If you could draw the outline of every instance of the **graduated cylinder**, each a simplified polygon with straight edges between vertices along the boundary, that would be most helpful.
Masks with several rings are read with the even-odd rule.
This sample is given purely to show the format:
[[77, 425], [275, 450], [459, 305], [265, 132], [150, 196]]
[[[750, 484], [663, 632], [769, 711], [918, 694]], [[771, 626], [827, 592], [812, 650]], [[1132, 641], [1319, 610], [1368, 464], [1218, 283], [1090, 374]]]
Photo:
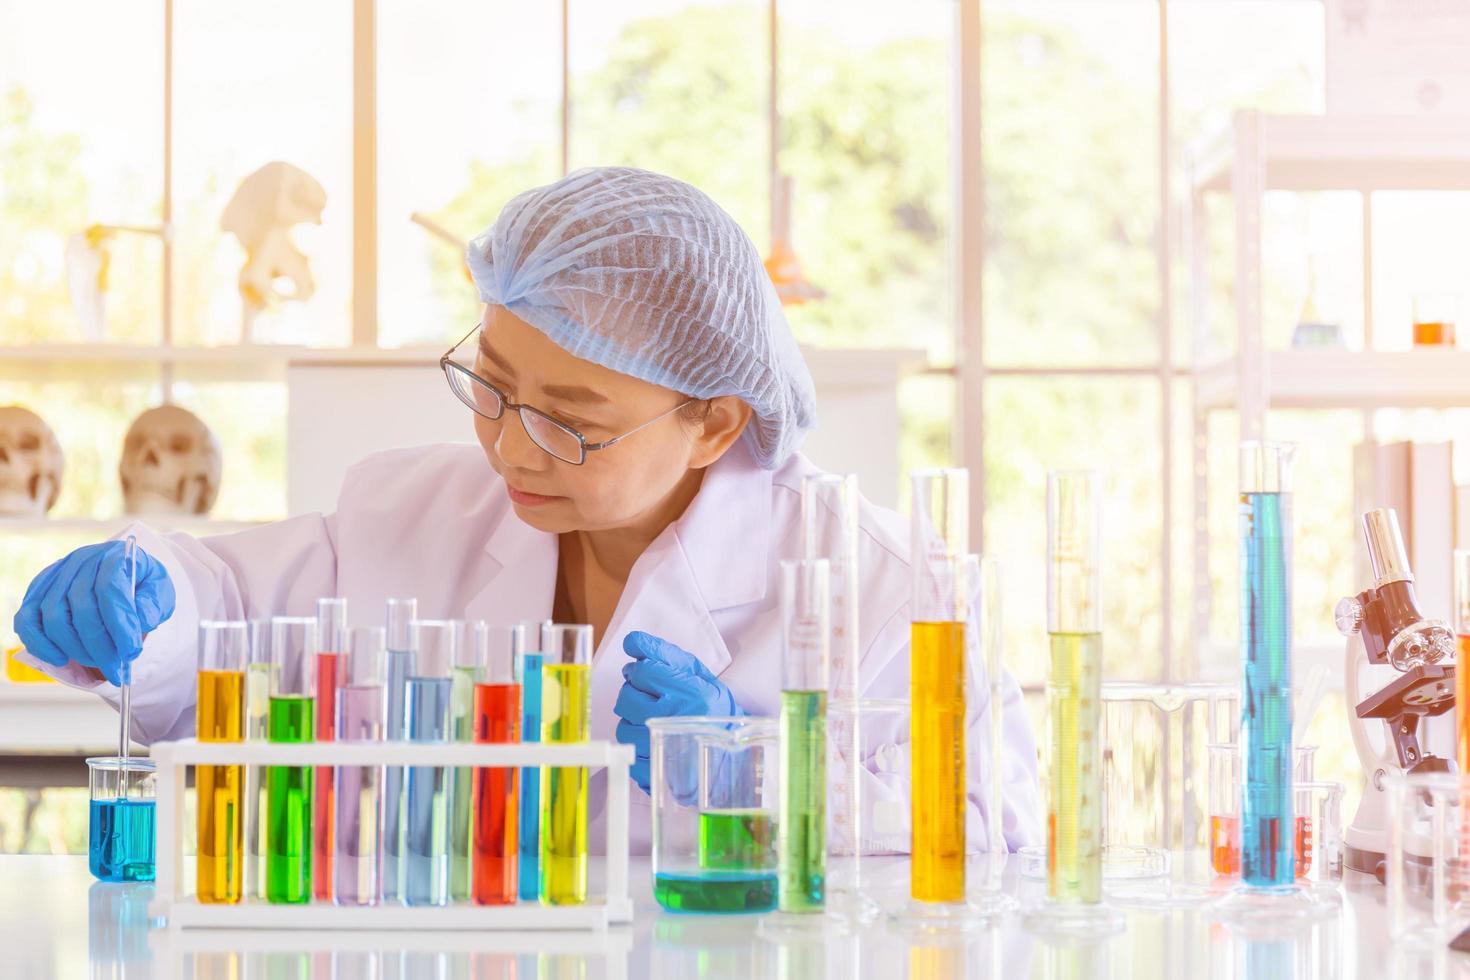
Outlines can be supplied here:
[[912, 706], [911, 897], [921, 902], [959, 903], [965, 898], [965, 623], [966, 602], [962, 585], [963, 560], [968, 550], [968, 475], [965, 469], [920, 470], [912, 475], [911, 702]]
[[1292, 784], [1291, 655], [1292, 518], [1291, 461], [1295, 447], [1282, 443], [1244, 442], [1240, 445], [1240, 604], [1243, 675], [1240, 736], [1242, 745], [1241, 872], [1245, 885], [1261, 887], [1291, 886], [1295, 880]]
[[778, 906], [782, 912], [810, 913], [823, 911], [826, 895], [827, 701], [830, 678], [830, 567], [826, 558], [781, 562], [781, 606], [783, 649], [780, 727], [780, 817], [778, 823]]
[[[244, 843], [245, 792], [244, 766], [201, 765], [195, 770], [198, 806], [196, 896], [201, 903], [238, 903], [243, 897], [245, 852]], [[197, 739], [206, 742], [242, 742], [245, 734], [244, 717], [245, 679], [250, 647], [247, 623], [240, 621], [204, 621], [200, 623], [197, 685]]]
[[1099, 903], [1102, 898], [1101, 816], [1102, 772], [1100, 749], [1102, 636], [1101, 631], [1101, 477], [1094, 471], [1058, 471], [1048, 474], [1047, 612], [1052, 664], [1047, 685], [1050, 772], [1047, 801], [1047, 885], [1049, 898], [1060, 903]]

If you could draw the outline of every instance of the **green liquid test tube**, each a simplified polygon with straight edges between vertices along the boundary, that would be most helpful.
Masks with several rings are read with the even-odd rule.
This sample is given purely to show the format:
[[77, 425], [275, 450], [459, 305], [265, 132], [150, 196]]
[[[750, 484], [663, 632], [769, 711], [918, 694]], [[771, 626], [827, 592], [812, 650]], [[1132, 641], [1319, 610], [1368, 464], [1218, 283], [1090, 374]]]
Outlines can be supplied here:
[[[308, 766], [271, 766], [267, 767], [267, 812], [266, 899], [273, 904], [307, 904], [312, 899], [312, 768]], [[274, 668], [269, 706], [269, 741], [273, 743], [302, 743], [314, 741], [315, 674], [317, 647], [315, 618], [277, 617], [272, 620], [271, 661]]]
[[780, 726], [780, 819], [778, 825], [778, 909], [791, 913], [814, 913], [824, 910], [826, 881], [826, 761], [827, 695], [830, 669], [829, 564], [825, 558], [781, 562], [781, 600], [784, 646]]

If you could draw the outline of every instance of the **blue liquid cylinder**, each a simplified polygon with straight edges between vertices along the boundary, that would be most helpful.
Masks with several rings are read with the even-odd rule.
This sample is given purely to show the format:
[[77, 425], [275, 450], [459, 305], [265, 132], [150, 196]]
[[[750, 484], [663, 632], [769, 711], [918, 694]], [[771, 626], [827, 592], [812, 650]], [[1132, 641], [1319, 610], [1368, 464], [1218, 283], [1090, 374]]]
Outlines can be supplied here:
[[[519, 895], [522, 900], [535, 901], [540, 898], [540, 776], [538, 767], [521, 767], [520, 772], [519, 803]], [[523, 656], [522, 681], [522, 742], [541, 742], [542, 696], [542, 653], [528, 653]]]
[[1246, 492], [1240, 497], [1241, 569], [1241, 635], [1244, 676], [1241, 726], [1243, 787], [1241, 805], [1241, 865], [1243, 882], [1254, 887], [1291, 886], [1295, 879], [1292, 800], [1291, 632], [1291, 494], [1287, 492]]

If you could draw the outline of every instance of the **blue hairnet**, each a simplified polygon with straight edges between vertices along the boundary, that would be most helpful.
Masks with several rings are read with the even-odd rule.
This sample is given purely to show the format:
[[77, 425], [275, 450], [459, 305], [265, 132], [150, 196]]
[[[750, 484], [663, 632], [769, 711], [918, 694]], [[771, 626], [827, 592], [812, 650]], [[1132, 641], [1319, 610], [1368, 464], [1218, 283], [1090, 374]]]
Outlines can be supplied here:
[[756, 249], [734, 220], [706, 195], [683, 181], [642, 170], [612, 167], [581, 169], [554, 183], [522, 193], [506, 205], [493, 225], [469, 243], [467, 260], [482, 301], [503, 306], [575, 356], [698, 399], [734, 394], [750, 405], [755, 416], [745, 433], [761, 466], [773, 468], [783, 462], [814, 423], [814, 385]]

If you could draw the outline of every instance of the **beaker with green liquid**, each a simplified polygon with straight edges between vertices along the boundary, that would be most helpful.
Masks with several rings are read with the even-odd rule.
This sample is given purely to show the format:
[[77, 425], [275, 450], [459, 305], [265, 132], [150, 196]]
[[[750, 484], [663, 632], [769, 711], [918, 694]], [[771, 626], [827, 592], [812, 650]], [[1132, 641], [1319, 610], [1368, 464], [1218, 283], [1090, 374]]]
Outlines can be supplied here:
[[778, 891], [777, 824], [780, 767], [779, 726], [775, 719], [748, 717], [672, 717], [650, 719], [654, 894], [661, 907], [673, 912], [706, 913], [768, 912], [776, 908]]

